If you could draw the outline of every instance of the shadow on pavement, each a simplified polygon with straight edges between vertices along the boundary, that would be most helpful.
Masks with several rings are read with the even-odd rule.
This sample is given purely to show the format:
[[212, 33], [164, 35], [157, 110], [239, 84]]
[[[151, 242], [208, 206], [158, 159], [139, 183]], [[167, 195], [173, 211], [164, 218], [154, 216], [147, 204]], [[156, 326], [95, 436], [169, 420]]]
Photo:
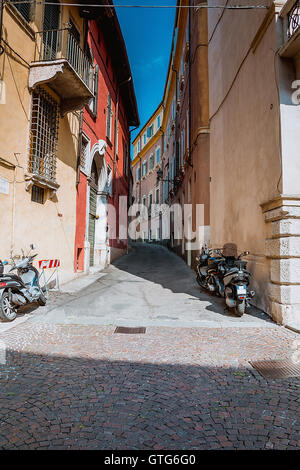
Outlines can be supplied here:
[[53, 347], [53, 355], [8, 351], [6, 364], [0, 365], [0, 449], [185, 449], [238, 449], [295, 448], [299, 442], [299, 422], [296, 412], [298, 405], [298, 380], [266, 381], [252, 370], [231, 368], [172, 364], [158, 364], [139, 362], [111, 361], [107, 359], [97, 360], [85, 356], [85, 350], [70, 357], [59, 355], [57, 342]]
[[[131, 245], [131, 251], [127, 255], [120, 258], [113, 263], [118, 269], [149, 281], [159, 284], [163, 287], [170, 290], [174, 293], [182, 293], [190, 295], [196, 299], [210, 303], [210, 305], [205, 307], [208, 311], [216, 312], [227, 317], [234, 317], [225, 306], [224, 300], [216, 296], [208, 294], [204, 290], [200, 288], [196, 280], [196, 274], [181, 258], [161, 245], [151, 244], [136, 242]], [[270, 317], [255, 307], [251, 307], [249, 314], [254, 317], [273, 323]]]

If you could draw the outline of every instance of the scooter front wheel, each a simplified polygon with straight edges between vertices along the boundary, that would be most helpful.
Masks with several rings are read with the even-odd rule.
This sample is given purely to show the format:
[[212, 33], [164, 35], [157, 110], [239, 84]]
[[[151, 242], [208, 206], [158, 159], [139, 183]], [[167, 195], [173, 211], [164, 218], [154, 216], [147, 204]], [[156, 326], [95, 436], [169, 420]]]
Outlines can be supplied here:
[[0, 318], [4, 321], [9, 322], [13, 321], [16, 317], [17, 315], [16, 308], [10, 301], [8, 292], [3, 292], [1, 299], [0, 306]]

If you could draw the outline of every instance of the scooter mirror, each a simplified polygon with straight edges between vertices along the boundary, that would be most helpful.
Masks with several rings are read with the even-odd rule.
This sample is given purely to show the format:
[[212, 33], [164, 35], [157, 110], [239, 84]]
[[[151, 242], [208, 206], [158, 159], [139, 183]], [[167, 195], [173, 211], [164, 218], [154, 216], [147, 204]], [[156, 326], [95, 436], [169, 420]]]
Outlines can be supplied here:
[[31, 250], [34, 250], [35, 248], [34, 244], [31, 244], [30, 246]]

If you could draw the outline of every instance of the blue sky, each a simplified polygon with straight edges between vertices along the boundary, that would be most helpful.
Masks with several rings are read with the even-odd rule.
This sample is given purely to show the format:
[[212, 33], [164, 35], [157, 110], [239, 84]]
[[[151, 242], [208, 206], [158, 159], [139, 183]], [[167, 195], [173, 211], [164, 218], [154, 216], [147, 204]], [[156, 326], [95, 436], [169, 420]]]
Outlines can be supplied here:
[[[116, 8], [117, 13], [125, 41], [131, 67], [140, 116], [141, 125], [142, 127], [162, 100], [170, 52], [176, 9], [162, 9]], [[114, 0], [115, 5], [176, 5], [176, 0]], [[138, 130], [132, 133], [132, 140], [137, 135]]]

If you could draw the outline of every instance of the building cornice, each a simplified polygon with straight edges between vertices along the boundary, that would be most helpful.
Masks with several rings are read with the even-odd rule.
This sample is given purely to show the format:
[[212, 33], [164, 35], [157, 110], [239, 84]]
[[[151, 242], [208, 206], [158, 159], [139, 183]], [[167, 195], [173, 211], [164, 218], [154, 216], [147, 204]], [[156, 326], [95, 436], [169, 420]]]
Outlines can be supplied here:
[[150, 148], [155, 145], [155, 144], [163, 134], [161, 127], [157, 132], [146, 145], [133, 160], [132, 163], [132, 167], [134, 167], [141, 159]]

